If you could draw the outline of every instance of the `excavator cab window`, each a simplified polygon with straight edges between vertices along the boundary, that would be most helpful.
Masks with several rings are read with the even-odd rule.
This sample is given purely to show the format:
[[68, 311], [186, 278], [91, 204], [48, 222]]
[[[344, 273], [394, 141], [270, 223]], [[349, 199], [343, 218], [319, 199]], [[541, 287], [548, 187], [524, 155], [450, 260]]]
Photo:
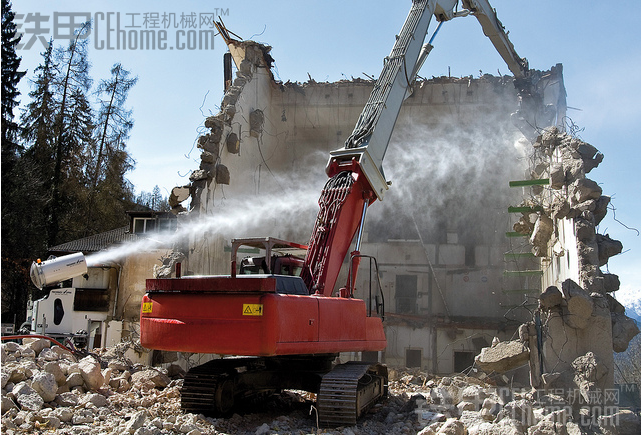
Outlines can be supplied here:
[[268, 269], [265, 257], [246, 257], [241, 262], [239, 274], [267, 274], [295, 276], [300, 276], [301, 270], [302, 270], [303, 260], [299, 258], [290, 255], [280, 256], [274, 255], [271, 260], [271, 269]]
[[273, 273], [279, 275], [300, 276], [302, 270], [303, 264], [303, 260], [299, 258], [288, 255], [278, 257], [273, 257]]
[[265, 259], [265, 257], [246, 257], [241, 261], [240, 270], [240, 274], [265, 274], [269, 273]]

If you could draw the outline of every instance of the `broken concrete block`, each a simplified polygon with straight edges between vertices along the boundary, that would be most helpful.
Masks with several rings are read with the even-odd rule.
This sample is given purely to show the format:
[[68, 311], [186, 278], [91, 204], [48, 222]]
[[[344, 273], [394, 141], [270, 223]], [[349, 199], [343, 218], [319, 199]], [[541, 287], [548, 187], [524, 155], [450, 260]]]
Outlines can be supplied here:
[[260, 109], [256, 109], [250, 113], [250, 134], [255, 137], [259, 137], [262, 132], [264, 121], [264, 113]]
[[595, 208], [593, 212], [596, 225], [600, 223], [606, 215], [608, 210], [608, 205], [610, 202], [610, 197], [602, 195], [595, 202]]
[[588, 143], [583, 142], [576, 148], [581, 157], [584, 165], [584, 169], [585, 173], [589, 173], [592, 169], [598, 166], [602, 161], [604, 157], [603, 154], [599, 153], [597, 149]]
[[626, 351], [632, 338], [641, 332], [640, 331], [635, 321], [624, 314], [618, 313], [611, 313], [613, 341], [613, 350], [616, 352], [622, 352]]
[[169, 205], [173, 207], [188, 199], [190, 194], [190, 190], [189, 186], [177, 186], [172, 189], [168, 202], [169, 202]]
[[545, 291], [540, 294], [539, 299], [540, 306], [545, 309], [550, 309], [561, 304], [563, 299], [561, 291], [557, 287], [553, 286], [549, 286]]
[[216, 156], [210, 152], [209, 151], [205, 151], [201, 153], [201, 158], [202, 162], [209, 163], [214, 163], [216, 159]]
[[[247, 45], [245, 51], [245, 60], [246, 60], [257, 66], [262, 64], [264, 60], [263, 51], [256, 45]], [[270, 47], [265, 48], [269, 51]]]
[[236, 133], [231, 133], [227, 136], [226, 141], [226, 143], [227, 151], [232, 154], [239, 154], [240, 152], [240, 142]]
[[207, 163], [203, 161], [200, 162], [199, 169], [207, 172], [209, 180], [210, 179], [215, 177], [214, 176], [216, 168], [216, 164], [214, 163]]
[[233, 84], [233, 86], [243, 88], [248, 81], [245, 77], [238, 76], [238, 77], [234, 79]]
[[571, 198], [571, 206], [574, 206], [588, 200], [597, 200], [602, 194], [602, 188], [594, 181], [587, 178], [581, 178], [571, 183], [573, 184], [569, 187], [569, 191]]
[[[213, 116], [207, 117], [204, 123], [205, 127], [211, 130], [214, 135], [217, 132], [222, 132], [224, 127], [224, 123], [220, 118], [218, 115], [217, 116]], [[220, 135], [219, 138], [220, 140]]]
[[148, 382], [152, 382], [154, 386], [162, 389], [166, 387], [171, 381], [168, 376], [157, 370], [153, 369], [149, 369], [141, 371], [132, 374], [131, 383], [136, 385], [136, 383], [140, 384]]
[[625, 314], [625, 307], [618, 301], [610, 295], [606, 293], [605, 297], [608, 302], [609, 308], [609, 309], [613, 315], [613, 313], [620, 314]]
[[550, 239], [553, 232], [553, 221], [547, 216], [543, 214], [540, 214], [534, 226], [533, 232], [530, 238], [530, 242], [535, 256], [542, 257], [547, 255], [548, 242]]
[[587, 327], [594, 308], [593, 301], [589, 294], [572, 280], [568, 279], [562, 283], [562, 291], [567, 303], [563, 310], [563, 316], [566, 324], [575, 329], [583, 329]]
[[621, 242], [617, 240], [611, 239], [608, 234], [602, 235], [597, 233], [596, 237], [596, 241], [598, 246], [599, 260], [599, 265], [602, 266], [607, 264], [609, 258], [620, 253], [621, 253], [623, 247]]
[[618, 275], [606, 273], [604, 275], [603, 273], [604, 285], [604, 291], [607, 292], [611, 292], [619, 290], [620, 286], [620, 283]]
[[[545, 129], [543, 133], [538, 138], [537, 142], [541, 148], [541, 146], [547, 148], [554, 148], [558, 146], [561, 142], [560, 133], [557, 127], [551, 127]], [[536, 147], [535, 143], [533, 146]]]
[[207, 171], [202, 170], [198, 169], [200, 170], [193, 171], [189, 178], [192, 182], [201, 180], [205, 180], [209, 177]]
[[529, 349], [520, 341], [515, 340], [513, 341], [501, 342], [495, 346], [483, 348], [480, 354], [475, 357], [475, 365], [486, 373], [495, 372], [502, 373], [521, 366], [525, 364], [529, 361]]
[[83, 379], [85, 383], [89, 389], [96, 390], [100, 388], [103, 384], [104, 378], [101, 371], [101, 367], [100, 363], [95, 360], [93, 356], [88, 356], [79, 361], [78, 365]]
[[562, 189], [566, 182], [564, 167], [561, 163], [551, 163], [549, 172], [550, 188], [557, 190]]
[[514, 231], [525, 235], [529, 235], [533, 232], [534, 224], [530, 220], [529, 214], [524, 213], [520, 218], [513, 226]]
[[219, 147], [220, 133], [218, 134], [219, 140], [217, 140], [215, 135], [211, 134], [207, 134], [200, 137], [197, 142], [197, 148], [201, 149], [214, 155], [218, 155], [219, 151]]
[[552, 203], [550, 207], [550, 216], [555, 219], [558, 220], [568, 217], [571, 210], [570, 204], [562, 198], [555, 198]]
[[229, 87], [224, 96], [222, 101], [221, 106], [234, 105], [235, 105], [238, 100], [240, 94], [242, 90], [243, 89], [235, 86], [230, 86], [232, 87]]
[[590, 294], [595, 293], [604, 294], [604, 281], [603, 277], [595, 275], [585, 275], [581, 277], [582, 286], [586, 291], [586, 292]]
[[515, 400], [510, 402], [505, 405], [498, 415], [497, 420], [508, 419], [518, 422], [518, 424], [522, 425], [526, 428], [533, 425], [535, 421], [532, 405], [529, 401], [525, 399]]

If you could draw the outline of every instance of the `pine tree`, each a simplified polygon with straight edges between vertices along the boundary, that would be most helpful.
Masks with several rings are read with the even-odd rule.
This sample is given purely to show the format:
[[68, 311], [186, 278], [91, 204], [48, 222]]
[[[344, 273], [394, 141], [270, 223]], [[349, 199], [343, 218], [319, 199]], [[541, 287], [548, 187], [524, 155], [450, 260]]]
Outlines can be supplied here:
[[112, 67], [110, 80], [102, 80], [98, 87], [97, 92], [100, 97], [99, 103], [100, 107], [98, 118], [99, 134], [97, 140], [98, 148], [92, 186], [95, 188], [103, 171], [102, 165], [105, 149], [109, 152], [114, 151], [114, 145], [121, 146], [129, 136], [129, 133], [133, 127], [132, 112], [124, 107], [129, 91], [137, 82], [137, 77], [130, 77], [130, 72], [124, 69], [121, 64], [117, 63]]
[[[117, 63], [112, 67], [110, 79], [101, 81], [96, 92], [99, 97], [99, 105], [94, 154], [91, 159], [93, 168], [88, 211], [85, 229], [87, 234], [95, 233], [99, 226], [109, 230], [124, 222], [126, 209], [130, 207], [133, 202], [133, 188], [125, 177], [126, 173], [134, 168], [134, 162], [126, 151], [126, 143], [133, 125], [132, 112], [124, 107], [129, 91], [136, 83], [138, 78], [132, 77], [130, 72]], [[109, 214], [97, 212], [104, 208], [112, 210]]]
[[51, 200], [48, 204], [47, 215], [47, 243], [52, 246], [64, 239], [69, 240], [69, 236], [60, 237], [61, 221], [67, 205], [62, 200], [62, 186], [66, 169], [62, 164], [69, 165], [73, 159], [81, 158], [81, 156], [74, 153], [74, 143], [69, 141], [70, 136], [66, 133], [73, 121], [73, 100], [78, 97], [79, 93], [85, 95], [91, 87], [92, 80], [89, 75], [89, 64], [87, 58], [88, 39], [80, 39], [84, 34], [90, 30], [90, 22], [86, 22], [78, 32], [75, 39], [71, 40], [68, 47], [56, 50], [55, 57], [55, 64], [59, 69], [55, 83], [56, 94], [60, 96], [54, 124], [55, 137], [54, 142], [54, 163], [53, 176], [51, 182]]
[[1, 181], [2, 185], [1, 196], [2, 204], [1, 249], [2, 253], [1, 282], [1, 294], [2, 322], [14, 322], [14, 313], [22, 315], [17, 320], [23, 321], [28, 285], [27, 264], [24, 260], [21, 241], [24, 236], [20, 230], [21, 208], [24, 198], [20, 195], [23, 185], [18, 175], [22, 173], [18, 168], [22, 148], [18, 141], [19, 126], [14, 122], [14, 109], [19, 104], [18, 99], [20, 94], [17, 87], [25, 72], [19, 71], [21, 60], [16, 54], [16, 46], [20, 41], [21, 37], [17, 35], [13, 12], [9, 0], [2, 0], [2, 22], [1, 67], [2, 71], [1, 148], [2, 162]]
[[16, 26], [13, 21], [15, 15], [11, 9], [11, 3], [7, 0], [2, 0], [2, 7], [2, 96], [1, 123], [2, 137], [1, 141], [2, 175], [2, 222], [6, 224], [2, 226], [2, 250], [3, 256], [7, 254], [6, 249], [12, 249], [15, 241], [13, 235], [15, 228], [16, 207], [19, 203], [20, 199], [15, 190], [19, 187], [16, 176], [16, 167], [22, 149], [18, 142], [18, 126], [14, 121], [14, 109], [18, 104], [18, 98], [20, 94], [17, 88], [20, 79], [24, 76], [25, 72], [18, 71], [21, 60], [16, 54], [15, 48], [22, 36], [16, 36]]
[[11, 9], [11, 4], [9, 0], [2, 0], [2, 107], [1, 111], [2, 119], [2, 161], [4, 166], [11, 162], [7, 158], [15, 162], [18, 152], [17, 136], [18, 130], [18, 126], [13, 120], [14, 116], [13, 109], [19, 104], [18, 99], [20, 93], [17, 88], [19, 81], [27, 73], [19, 70], [21, 59], [16, 54], [16, 46], [20, 41], [22, 36], [17, 36], [16, 26], [13, 21], [15, 16]]

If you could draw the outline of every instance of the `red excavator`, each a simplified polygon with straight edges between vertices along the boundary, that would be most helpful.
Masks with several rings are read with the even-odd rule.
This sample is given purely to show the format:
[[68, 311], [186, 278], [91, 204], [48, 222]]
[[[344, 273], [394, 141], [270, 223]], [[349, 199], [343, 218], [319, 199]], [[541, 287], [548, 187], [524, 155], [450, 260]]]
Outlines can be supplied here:
[[[455, 13], [458, 0], [415, 0], [401, 31], [354, 129], [343, 148], [332, 152], [326, 170], [329, 177], [319, 200], [320, 208], [308, 247], [272, 238], [234, 239], [232, 243], [230, 276], [201, 276], [148, 280], [141, 311], [141, 345], [152, 349], [234, 356], [214, 360], [189, 370], [183, 384], [181, 401], [184, 411], [209, 414], [227, 414], [239, 403], [284, 389], [297, 389], [316, 393], [319, 424], [324, 425], [353, 425], [364, 411], [387, 393], [387, 369], [384, 365], [359, 362], [332, 365], [339, 352], [384, 351], [386, 343], [382, 322], [384, 297], [378, 298], [374, 312], [361, 300], [353, 297], [357, 269], [362, 258], [359, 250], [367, 207], [382, 197], [389, 186], [383, 174], [382, 163], [401, 105], [412, 91], [412, 84], [432, 45], [423, 43], [432, 15], [441, 23], [457, 16], [475, 15], [518, 79], [528, 73], [527, 61], [518, 57], [488, 3], [469, 0], [463, 2], [466, 9]], [[356, 234], [355, 249], [350, 254], [348, 283], [334, 294], [337, 277]], [[237, 252], [242, 245], [263, 249], [265, 256], [244, 261], [237, 270]], [[306, 252], [305, 258], [297, 257], [292, 251]]]

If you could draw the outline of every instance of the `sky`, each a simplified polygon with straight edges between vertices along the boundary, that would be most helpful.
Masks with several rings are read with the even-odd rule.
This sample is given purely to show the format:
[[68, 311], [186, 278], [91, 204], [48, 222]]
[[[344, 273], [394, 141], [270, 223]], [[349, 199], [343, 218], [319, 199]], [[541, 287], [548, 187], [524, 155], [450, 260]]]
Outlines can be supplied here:
[[[57, 32], [56, 44], [67, 44], [70, 18], [79, 23], [88, 14], [94, 21], [94, 33], [90, 37], [89, 57], [94, 85], [109, 77], [110, 66], [119, 62], [139, 79], [130, 93], [126, 106], [132, 109], [135, 122], [127, 148], [137, 164], [128, 177], [139, 193], [159, 186], [164, 196], [175, 186], [189, 184], [189, 171], [198, 168], [200, 152], [194, 146], [206, 116], [217, 113], [223, 93], [222, 59], [227, 47], [217, 35], [213, 44], [199, 45], [198, 37], [211, 29], [211, 17], [221, 16], [228, 29], [244, 39], [251, 39], [272, 46], [275, 78], [285, 81], [308, 81], [308, 74], [318, 82], [378, 75], [409, 10], [411, 1], [386, 2], [369, 0], [337, 1], [175, 1], [155, 0], [123, 1], [13, 0], [16, 22], [26, 33], [23, 45], [33, 37], [32, 45], [17, 51], [29, 79], [40, 62], [45, 48], [38, 36], [46, 41]], [[613, 209], [597, 229], [624, 243], [623, 253], [609, 260], [609, 271], [620, 276], [622, 286], [616, 297], [621, 300], [640, 298], [641, 162], [641, 64], [640, 1], [626, 0], [617, 3], [617, 8], [607, 8], [563, 0], [490, 0], [520, 56], [528, 58], [531, 68], [545, 70], [559, 63], [563, 64], [569, 118], [580, 128], [579, 137], [599, 149], [605, 156], [603, 163], [589, 174], [612, 199]], [[445, 23], [433, 43], [435, 47], [418, 75], [427, 78], [446, 75], [479, 77], [480, 73], [510, 73], [473, 16], [468, 16]], [[135, 46], [143, 30], [154, 30], [157, 48], [142, 50]], [[22, 105], [28, 103], [29, 81], [24, 78], [20, 85]], [[118, 31], [129, 39], [117, 47]], [[192, 26], [189, 16], [197, 18]]]

